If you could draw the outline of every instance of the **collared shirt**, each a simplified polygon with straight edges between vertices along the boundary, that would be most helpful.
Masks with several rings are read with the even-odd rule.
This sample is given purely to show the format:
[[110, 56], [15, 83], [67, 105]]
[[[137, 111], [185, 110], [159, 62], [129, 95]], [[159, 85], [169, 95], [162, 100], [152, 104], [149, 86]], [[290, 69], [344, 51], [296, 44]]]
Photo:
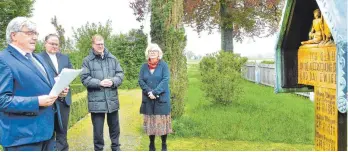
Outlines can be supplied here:
[[103, 58], [104, 60], [104, 53], [100, 54], [97, 55], [100, 56], [102, 60]]
[[[27, 53], [23, 51], [23, 50], [16, 46], [11, 44], [8, 44], [15, 48], [18, 52], [26, 58], [29, 59], [25, 56]], [[45, 69], [41, 63], [33, 56], [34, 62], [35, 60], [36, 64], [37, 62], [40, 67], [40, 69], [41, 67], [46, 74], [47, 72], [45, 70]], [[28, 53], [31, 54], [32, 56], [32, 53]]]
[[105, 53], [103, 51], [102, 54], [96, 53], [95, 49], [94, 51], [93, 49], [93, 54], [96, 56], [98, 56], [102, 59], [104, 59]]
[[57, 72], [58, 72], [58, 62], [56, 54], [51, 54], [47, 52], [47, 53], [49, 56]]

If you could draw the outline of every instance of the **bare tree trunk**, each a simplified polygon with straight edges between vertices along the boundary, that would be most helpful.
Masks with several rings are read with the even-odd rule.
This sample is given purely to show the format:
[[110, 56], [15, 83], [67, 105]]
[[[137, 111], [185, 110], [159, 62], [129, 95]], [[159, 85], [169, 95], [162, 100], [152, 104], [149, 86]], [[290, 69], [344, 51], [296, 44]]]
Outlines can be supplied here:
[[233, 52], [233, 38], [232, 33], [233, 35], [233, 29], [231, 28], [221, 27], [221, 49], [227, 52]]
[[220, 8], [221, 22], [221, 26], [220, 24], [221, 32], [221, 49], [227, 52], [233, 52], [233, 24], [230, 22], [226, 23], [224, 19], [224, 18], [231, 17], [231, 14], [229, 14], [227, 9], [225, 5], [223, 4], [222, 3]]

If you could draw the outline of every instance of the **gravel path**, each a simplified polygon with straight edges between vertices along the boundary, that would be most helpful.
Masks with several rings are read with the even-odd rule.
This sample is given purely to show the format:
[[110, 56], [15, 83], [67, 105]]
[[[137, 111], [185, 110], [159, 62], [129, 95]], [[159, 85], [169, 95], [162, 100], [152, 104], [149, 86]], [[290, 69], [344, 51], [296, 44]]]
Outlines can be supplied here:
[[[139, 113], [139, 109], [141, 101], [141, 91], [138, 89], [134, 90], [122, 90], [119, 92], [120, 96], [120, 106], [121, 108], [119, 112], [120, 116], [121, 133], [120, 137], [121, 151], [133, 151], [139, 149], [141, 138], [141, 132], [142, 118]], [[69, 129], [68, 134], [68, 141], [70, 148], [69, 150], [74, 151], [94, 151], [93, 142], [93, 128], [90, 114], [89, 114]], [[109, 151], [112, 149], [110, 147], [111, 143], [109, 138], [108, 127], [105, 119], [104, 128], [104, 137], [105, 145], [104, 150]]]

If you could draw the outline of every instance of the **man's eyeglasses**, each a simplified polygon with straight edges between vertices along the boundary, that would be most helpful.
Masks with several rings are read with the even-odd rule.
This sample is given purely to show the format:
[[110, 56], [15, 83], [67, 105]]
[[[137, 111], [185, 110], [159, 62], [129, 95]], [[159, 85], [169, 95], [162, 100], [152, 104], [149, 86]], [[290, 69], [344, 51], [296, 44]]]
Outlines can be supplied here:
[[98, 45], [98, 43], [94, 43], [94, 45], [101, 46], [105, 45], [103, 43], [99, 43]]
[[20, 32], [24, 33], [29, 36], [35, 36], [33, 35], [38, 36], [39, 34], [39, 33], [35, 31], [17, 31]]
[[52, 46], [57, 46], [58, 48], [59, 44], [55, 43], [47, 43]]
[[160, 52], [157, 50], [150, 50], [148, 51], [153, 53], [156, 52]]

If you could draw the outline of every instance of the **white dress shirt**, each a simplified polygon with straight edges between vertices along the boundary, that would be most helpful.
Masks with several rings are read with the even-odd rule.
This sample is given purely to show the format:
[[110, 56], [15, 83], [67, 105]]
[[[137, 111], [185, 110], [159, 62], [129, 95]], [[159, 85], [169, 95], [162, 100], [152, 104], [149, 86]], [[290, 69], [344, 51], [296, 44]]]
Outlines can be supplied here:
[[47, 52], [47, 53], [49, 56], [57, 72], [59, 72], [58, 69], [58, 63], [57, 59], [56, 54], [51, 54]]
[[[8, 44], [11, 45], [13, 47], [21, 54], [26, 58], [29, 59], [24, 55], [28, 54], [22, 50], [18, 47], [14, 46], [16, 45]], [[44, 67], [43, 66], [32, 54], [33, 53], [30, 53], [35, 62], [39, 65], [42, 70], [43, 68], [43, 70], [47, 75], [47, 72], [46, 72]]]

